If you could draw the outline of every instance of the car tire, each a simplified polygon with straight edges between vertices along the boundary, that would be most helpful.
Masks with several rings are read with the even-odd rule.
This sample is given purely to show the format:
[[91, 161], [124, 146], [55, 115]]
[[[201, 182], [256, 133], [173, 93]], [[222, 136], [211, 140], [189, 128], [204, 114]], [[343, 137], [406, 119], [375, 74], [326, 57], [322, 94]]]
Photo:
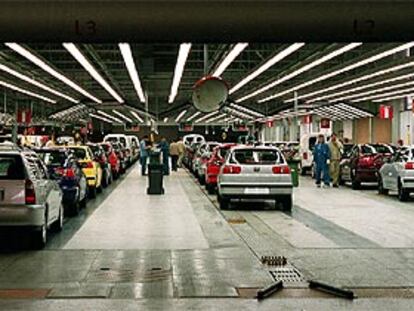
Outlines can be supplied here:
[[42, 249], [46, 246], [47, 240], [47, 212], [45, 212], [44, 223], [43, 225], [38, 228], [38, 230], [35, 230], [32, 235], [32, 245], [33, 249], [37, 250], [41, 250]]
[[398, 195], [399, 201], [404, 202], [408, 201], [409, 197], [409, 192], [402, 187], [401, 182], [399, 182], [398, 191]]
[[84, 197], [80, 202], [79, 200], [79, 207], [83, 209], [86, 208], [87, 204], [88, 196], [88, 191], [87, 191]]
[[68, 206], [68, 215], [72, 217], [78, 216], [79, 214], [80, 208], [78, 199], [76, 202], [74, 202]]
[[383, 195], [388, 195], [389, 191], [389, 190], [384, 188], [383, 183], [383, 181], [381, 177], [379, 177], [378, 184], [378, 194]]
[[351, 181], [352, 189], [355, 190], [359, 190], [361, 187], [361, 183], [357, 181], [356, 182], [356, 178], [354, 174], [355, 173], [351, 173]]
[[293, 202], [292, 197], [292, 195], [287, 195], [285, 196], [279, 197], [279, 201], [281, 204], [283, 212], [284, 211], [291, 211], [292, 209]]
[[200, 185], [205, 185], [205, 180], [204, 176], [199, 175], [199, 177], [198, 177]]
[[302, 167], [300, 172], [301, 176], [306, 176], [307, 172], [306, 168], [304, 168]]
[[51, 230], [54, 232], [58, 232], [62, 231], [63, 227], [64, 215], [64, 210], [62, 202], [59, 208], [59, 216], [57, 220], [51, 225]]
[[228, 198], [222, 197], [222, 196], [218, 194], [218, 195], [217, 199], [218, 197], [219, 206], [221, 210], [225, 210], [229, 209], [230, 201], [230, 199]]
[[208, 193], [208, 194], [213, 195], [215, 192], [215, 188], [214, 186], [210, 184], [206, 184], [206, 189]]
[[89, 192], [88, 190], [89, 194], [89, 197], [92, 198], [96, 198], [97, 192], [96, 188], [95, 186], [91, 186], [90, 188], [89, 186]]

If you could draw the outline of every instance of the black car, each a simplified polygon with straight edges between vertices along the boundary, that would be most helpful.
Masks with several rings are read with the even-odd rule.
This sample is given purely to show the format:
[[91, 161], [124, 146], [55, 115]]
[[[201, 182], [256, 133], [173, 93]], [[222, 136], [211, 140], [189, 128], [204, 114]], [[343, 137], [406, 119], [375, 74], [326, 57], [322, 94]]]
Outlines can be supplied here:
[[45, 164], [48, 170], [50, 178], [57, 180], [63, 193], [62, 201], [65, 208], [65, 212], [73, 217], [78, 214], [80, 208], [86, 206], [88, 195], [88, 191], [87, 180], [72, 151], [62, 148], [43, 148], [41, 149], [35, 149], [35, 151]]
[[94, 156], [94, 160], [98, 163], [99, 163], [102, 169], [102, 186], [105, 187], [112, 183], [113, 179], [112, 173], [111, 166], [106, 155], [105, 151], [101, 145], [93, 143], [87, 143], [87, 146], [89, 146]]

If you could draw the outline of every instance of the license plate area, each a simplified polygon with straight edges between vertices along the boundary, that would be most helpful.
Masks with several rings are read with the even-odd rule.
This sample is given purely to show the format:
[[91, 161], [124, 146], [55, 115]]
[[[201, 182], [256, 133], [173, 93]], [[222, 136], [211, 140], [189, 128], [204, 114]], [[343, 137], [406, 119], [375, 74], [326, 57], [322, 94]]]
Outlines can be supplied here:
[[259, 195], [260, 194], [264, 195], [265, 194], [269, 194], [270, 192], [269, 188], [245, 188], [244, 193], [245, 194]]

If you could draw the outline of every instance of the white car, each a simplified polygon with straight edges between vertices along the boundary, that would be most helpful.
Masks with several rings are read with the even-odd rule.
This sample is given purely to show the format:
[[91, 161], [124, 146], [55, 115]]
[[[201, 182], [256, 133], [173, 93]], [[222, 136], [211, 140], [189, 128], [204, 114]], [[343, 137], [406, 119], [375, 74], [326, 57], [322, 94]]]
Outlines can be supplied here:
[[183, 137], [183, 142], [186, 147], [192, 146], [190, 145], [193, 143], [203, 143], [205, 142], [205, 138], [202, 135], [198, 134], [188, 134]]
[[[318, 136], [322, 134], [321, 133], [314, 133], [310, 134], [306, 134], [301, 137], [299, 151], [300, 149], [301, 163], [301, 174], [304, 175], [309, 171], [312, 171], [313, 163], [313, 151], [318, 139]], [[327, 134], [323, 134], [325, 138], [325, 142], [328, 142], [329, 138]]]
[[385, 162], [379, 171], [379, 183], [378, 190], [380, 194], [388, 194], [389, 191], [398, 191], [398, 196], [400, 201], [408, 201], [410, 193], [414, 193], [414, 146], [410, 147], [406, 147], [396, 153], [391, 159], [387, 158], [383, 158]]
[[62, 192], [57, 181], [51, 179], [44, 164], [34, 152], [30, 151], [21, 151], [17, 146], [4, 145], [0, 145], [0, 227], [6, 228], [17, 227], [30, 229], [30, 235], [33, 245], [37, 249], [41, 249], [46, 245], [48, 228], [58, 231], [62, 229], [63, 225], [64, 210], [62, 202]]
[[252, 146], [241, 146], [232, 148], [226, 157], [225, 162], [221, 167], [218, 177], [218, 200], [221, 209], [228, 209], [232, 199], [239, 200], [245, 198], [262, 200], [271, 199], [282, 205], [283, 210], [292, 210], [292, 199], [293, 187], [291, 173], [290, 169], [282, 153], [276, 147]]
[[140, 145], [138, 137], [134, 135], [127, 135], [128, 140], [129, 139], [131, 147], [132, 160], [134, 163], [137, 159], [138, 160], [140, 153]]

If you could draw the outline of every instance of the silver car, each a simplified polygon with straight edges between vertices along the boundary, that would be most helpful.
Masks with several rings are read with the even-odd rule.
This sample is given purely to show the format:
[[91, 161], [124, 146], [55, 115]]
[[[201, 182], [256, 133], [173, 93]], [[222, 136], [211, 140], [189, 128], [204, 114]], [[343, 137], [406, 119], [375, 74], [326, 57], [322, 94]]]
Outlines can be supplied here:
[[48, 177], [47, 169], [34, 152], [30, 151], [23, 151], [14, 146], [8, 146], [0, 145], [0, 227], [24, 227], [32, 230], [31, 234], [33, 246], [38, 249], [42, 248], [46, 245], [47, 239], [47, 231], [49, 228], [58, 231], [62, 229], [64, 213], [62, 202], [62, 193], [57, 182]]
[[385, 159], [385, 163], [379, 171], [379, 194], [388, 194], [389, 191], [398, 191], [398, 196], [400, 201], [407, 201], [411, 192], [414, 192], [414, 146], [406, 147], [395, 153], [394, 157], [390, 159]]
[[281, 203], [283, 210], [291, 210], [292, 206], [292, 196], [293, 188], [290, 170], [282, 153], [276, 147], [255, 146], [241, 146], [239, 147], [234, 147], [228, 154], [218, 176], [218, 200], [222, 209], [228, 209], [231, 199], [241, 199], [245, 198], [256, 199], [272, 199]]

